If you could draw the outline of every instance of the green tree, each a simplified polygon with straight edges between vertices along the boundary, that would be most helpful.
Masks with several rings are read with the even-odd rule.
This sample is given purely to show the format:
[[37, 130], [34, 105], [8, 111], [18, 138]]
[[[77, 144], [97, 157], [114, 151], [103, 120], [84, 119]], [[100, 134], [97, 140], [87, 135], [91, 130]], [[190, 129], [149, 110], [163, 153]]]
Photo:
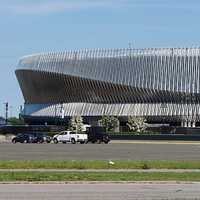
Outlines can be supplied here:
[[80, 116], [74, 116], [70, 119], [69, 126], [71, 131], [80, 132], [84, 131], [83, 130], [83, 124], [84, 126], [83, 122], [83, 118]]
[[130, 116], [129, 115], [128, 120], [127, 126], [129, 127], [130, 131], [134, 131], [138, 133], [144, 132], [146, 128], [146, 119], [143, 117]]
[[99, 124], [107, 129], [105, 130], [108, 131], [112, 131], [116, 128], [118, 127], [119, 123], [119, 121], [117, 117], [111, 116], [102, 116], [102, 119], [99, 120]]

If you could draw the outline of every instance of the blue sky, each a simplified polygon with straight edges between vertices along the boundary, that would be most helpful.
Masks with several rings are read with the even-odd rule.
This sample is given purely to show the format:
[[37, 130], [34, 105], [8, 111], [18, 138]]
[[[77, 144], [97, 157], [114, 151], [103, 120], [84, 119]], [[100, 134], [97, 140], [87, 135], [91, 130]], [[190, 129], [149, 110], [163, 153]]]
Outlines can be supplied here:
[[0, 0], [0, 84], [1, 88], [0, 99], [0, 115], [4, 116], [4, 102], [8, 101], [11, 106], [12, 115], [17, 115], [19, 106], [23, 103], [23, 98], [17, 81], [14, 72], [19, 58], [24, 55], [40, 52], [57, 51], [70, 50], [88, 48], [127, 48], [129, 43], [132, 43], [132, 47], [138, 48], [149, 47], [183, 47], [200, 46], [200, 0], [55, 0]]

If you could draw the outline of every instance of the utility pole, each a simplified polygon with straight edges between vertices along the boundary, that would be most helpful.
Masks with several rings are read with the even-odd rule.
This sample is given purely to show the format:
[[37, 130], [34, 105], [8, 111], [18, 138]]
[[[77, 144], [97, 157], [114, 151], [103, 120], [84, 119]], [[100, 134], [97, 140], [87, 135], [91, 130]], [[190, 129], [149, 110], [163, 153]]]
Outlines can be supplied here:
[[6, 102], [4, 103], [5, 107], [5, 116], [6, 126], [8, 123], [8, 102]]

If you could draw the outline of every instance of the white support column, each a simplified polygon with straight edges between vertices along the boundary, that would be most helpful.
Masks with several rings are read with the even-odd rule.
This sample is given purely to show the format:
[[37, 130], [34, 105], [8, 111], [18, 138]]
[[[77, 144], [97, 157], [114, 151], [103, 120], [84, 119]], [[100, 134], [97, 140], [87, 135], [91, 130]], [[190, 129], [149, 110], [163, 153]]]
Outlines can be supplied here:
[[196, 122], [194, 121], [193, 120], [192, 125], [193, 128], [196, 127]]
[[184, 127], [184, 121], [181, 121], [181, 127]]
[[184, 127], [187, 127], [187, 121], [184, 121]]

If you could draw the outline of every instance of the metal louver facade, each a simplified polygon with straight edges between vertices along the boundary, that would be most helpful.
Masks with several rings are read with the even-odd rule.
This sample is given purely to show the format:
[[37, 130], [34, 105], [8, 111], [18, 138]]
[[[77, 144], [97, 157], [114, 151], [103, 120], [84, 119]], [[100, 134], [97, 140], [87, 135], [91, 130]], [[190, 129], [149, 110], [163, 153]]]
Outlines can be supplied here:
[[61, 109], [65, 116], [72, 116], [76, 115], [87, 116], [99, 116], [103, 115], [126, 116], [143, 116], [154, 119], [164, 118], [169, 121], [185, 122], [193, 123], [199, 121], [200, 111], [200, 48], [151, 48], [149, 49], [104, 49], [90, 50], [72, 51], [60, 53], [51, 53], [39, 54], [23, 57], [19, 62], [16, 73], [25, 101], [24, 115], [37, 117], [38, 116], [52, 117], [61, 116]]

